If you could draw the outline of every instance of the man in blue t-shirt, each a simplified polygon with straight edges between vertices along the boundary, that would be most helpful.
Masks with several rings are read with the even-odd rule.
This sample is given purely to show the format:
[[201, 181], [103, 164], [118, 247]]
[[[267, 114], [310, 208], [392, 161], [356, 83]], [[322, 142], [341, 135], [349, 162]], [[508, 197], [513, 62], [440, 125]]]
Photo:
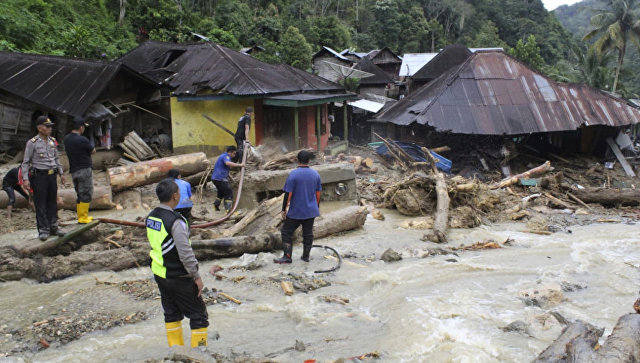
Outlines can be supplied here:
[[192, 193], [191, 187], [190, 183], [182, 179], [179, 169], [171, 169], [168, 173], [167, 177], [174, 180], [179, 189], [180, 193], [180, 199], [178, 205], [173, 209], [182, 215], [187, 221], [190, 225], [192, 217], [191, 212], [193, 206], [193, 202], [191, 201]]
[[224, 208], [228, 214], [231, 210], [231, 206], [233, 198], [233, 192], [230, 186], [229, 180], [230, 182], [229, 167], [242, 167], [245, 165], [237, 163], [231, 161], [236, 155], [237, 150], [235, 146], [228, 146], [225, 153], [221, 154], [218, 158], [214, 166], [214, 169], [211, 178], [217, 189], [217, 197], [214, 203], [215, 210], [219, 211], [222, 200], [224, 200]]
[[289, 174], [283, 188], [284, 193], [282, 210], [281, 215], [284, 220], [281, 230], [282, 241], [283, 245], [283, 256], [278, 259], [274, 259], [274, 262], [280, 264], [290, 264], [292, 254], [293, 234], [300, 224], [302, 226], [303, 244], [303, 253], [301, 259], [306, 262], [309, 262], [309, 256], [313, 241], [313, 229], [314, 219], [320, 215], [319, 208], [321, 189], [322, 191], [321, 179], [317, 171], [312, 169], [308, 166], [311, 156], [310, 152], [303, 150], [297, 154], [298, 167]]

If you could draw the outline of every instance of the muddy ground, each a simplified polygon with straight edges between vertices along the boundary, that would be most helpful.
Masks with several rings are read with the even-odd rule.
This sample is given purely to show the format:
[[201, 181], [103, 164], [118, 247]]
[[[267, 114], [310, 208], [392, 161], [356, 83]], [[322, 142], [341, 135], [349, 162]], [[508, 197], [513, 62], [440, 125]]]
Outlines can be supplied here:
[[[461, 183], [477, 183], [479, 188], [471, 192], [451, 193], [450, 228], [471, 228], [483, 225], [516, 221], [523, 226], [522, 231], [544, 235], [555, 233], [571, 233], [572, 226], [600, 223], [632, 223], [640, 218], [640, 210], [636, 208], [607, 208], [594, 204], [589, 205], [590, 209], [575, 204], [573, 209], [564, 208], [540, 196], [522, 206], [522, 198], [546, 191], [562, 194], [561, 185], [635, 187], [636, 179], [626, 177], [620, 169], [606, 169], [596, 159], [580, 158], [567, 163], [557, 160], [545, 186], [528, 186], [514, 185], [504, 189], [492, 190], [486, 187], [490, 182], [502, 179], [498, 172], [482, 174], [482, 180], [461, 179]], [[57, 297], [55, 306], [34, 306], [21, 312], [13, 321], [0, 325], [0, 350], [5, 356], [57, 347], [78, 339], [88, 333], [139, 322], [161, 314], [156, 285], [147, 278], [128, 280], [108, 280], [108, 273], [100, 273], [93, 283], [86, 278], [81, 288], [71, 288], [68, 294]], [[0, 240], [2, 266], [8, 262], [24, 264], [24, 271], [35, 271], [43, 276], [42, 281], [49, 281], [77, 274], [93, 273], [90, 269], [74, 270], [74, 266], [62, 264], [55, 273], [40, 271], [38, 266], [47, 258], [61, 258], [75, 252], [122, 252], [124, 257], [130, 250], [148, 248], [143, 229], [102, 224], [57, 251], [60, 256], [23, 258], [16, 250], [38, 243], [35, 227], [35, 215], [27, 210], [16, 210], [10, 223], [5, 211], [1, 211]], [[356, 175], [361, 202], [380, 208], [383, 216], [387, 207], [414, 218], [403, 221], [398, 227], [408, 230], [428, 230], [432, 227], [435, 208], [435, 194], [432, 181], [427, 178], [424, 170], [405, 171], [388, 168], [368, 149], [352, 148], [349, 154], [375, 158], [379, 172], [374, 174]], [[211, 274], [221, 285], [222, 291], [210, 289], [204, 294], [208, 304], [236, 304], [220, 293], [230, 286], [276, 290], [284, 280], [290, 282], [295, 290], [305, 292], [321, 289], [336, 282], [335, 277], [312, 278], [304, 274], [274, 273], [266, 278], [254, 278], [251, 271], [264, 267], [269, 257], [260, 256], [250, 262], [224, 266]], [[156, 203], [154, 186], [150, 185], [113, 196], [118, 206], [115, 210], [91, 212], [94, 216], [140, 221]], [[219, 219], [223, 214], [212, 209], [215, 192], [210, 182], [201, 191], [194, 189], [194, 222]], [[442, 247], [426, 242], [420, 256], [452, 255], [453, 260], [459, 252], [453, 246]], [[378, 258], [375, 254], [363, 255], [353, 251], [342, 251], [347, 263], [366, 265]], [[75, 227], [75, 212], [62, 210], [58, 212], [61, 225], [68, 229]], [[540, 164], [539, 160], [520, 160], [511, 167], [522, 171]], [[100, 171], [94, 176], [96, 185], [106, 184], [106, 173]], [[391, 200], [384, 195], [388, 188], [403, 184]], [[95, 261], [95, 270], [103, 270], [116, 261]], [[220, 360], [241, 361], [246, 358], [240, 354], [235, 356], [217, 356]], [[192, 239], [207, 238], [207, 229], [193, 232]], [[322, 296], [328, 302], [341, 304], [340, 297]], [[492, 248], [491, 241], [480, 241], [485, 243], [469, 249]], [[39, 290], [41, 285], [32, 283], [34, 292], [25, 292], [25, 299]], [[233, 224], [233, 219], [215, 230], [227, 228]], [[402, 183], [420, 179], [407, 187]], [[26, 274], [20, 277], [32, 278], [37, 275]], [[238, 219], [248, 211], [239, 211]], [[141, 267], [148, 261], [136, 261]], [[116, 254], [104, 258], [112, 259]]]

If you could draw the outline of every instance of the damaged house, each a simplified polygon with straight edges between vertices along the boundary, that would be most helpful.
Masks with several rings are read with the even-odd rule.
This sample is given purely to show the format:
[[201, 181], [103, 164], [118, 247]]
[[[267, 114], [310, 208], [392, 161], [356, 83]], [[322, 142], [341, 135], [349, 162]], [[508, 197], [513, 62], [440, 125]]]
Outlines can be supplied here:
[[160, 101], [159, 87], [117, 63], [65, 57], [5, 52], [0, 52], [0, 151], [22, 151], [27, 140], [36, 134], [35, 121], [38, 116], [46, 115], [55, 123], [53, 135], [60, 140], [70, 130], [73, 117], [85, 116], [91, 125], [86, 134], [92, 138], [97, 148], [110, 148], [113, 143], [117, 143], [130, 131], [135, 130], [142, 134], [143, 131], [160, 130], [167, 126], [168, 120], [162, 113], [169, 114]]
[[[474, 52], [464, 52], [458, 47], [448, 47], [417, 73], [425, 79], [430, 81], [393, 105], [382, 110], [371, 119], [374, 131], [395, 139], [436, 146], [447, 143], [465, 144], [474, 139], [485, 145], [500, 144], [505, 140], [526, 142], [534, 151], [563, 150], [584, 153], [602, 153], [607, 147], [606, 138], [617, 136], [620, 127], [639, 124], [640, 120], [640, 109], [622, 99], [583, 84], [570, 84], [556, 82], [537, 72], [525, 64], [501, 51], [491, 50], [481, 50]], [[465, 138], [465, 143], [459, 141], [461, 137]], [[447, 70], [446, 64], [453, 64]]]
[[220, 127], [207, 120], [203, 115], [207, 115], [233, 133], [236, 129], [238, 120], [249, 105], [255, 109], [250, 141], [255, 146], [271, 139], [281, 140], [288, 149], [305, 147], [323, 150], [327, 147], [330, 130], [328, 119], [330, 102], [356, 99], [354, 94], [346, 93], [342, 87], [317, 76], [287, 65], [273, 65], [262, 62], [250, 56], [213, 43], [179, 44], [147, 41], [124, 56], [120, 60], [125, 66], [154, 81], [158, 85], [170, 90], [171, 114], [171, 130], [174, 151], [180, 153], [202, 151], [210, 155], [220, 153], [226, 145], [235, 145], [234, 138]]

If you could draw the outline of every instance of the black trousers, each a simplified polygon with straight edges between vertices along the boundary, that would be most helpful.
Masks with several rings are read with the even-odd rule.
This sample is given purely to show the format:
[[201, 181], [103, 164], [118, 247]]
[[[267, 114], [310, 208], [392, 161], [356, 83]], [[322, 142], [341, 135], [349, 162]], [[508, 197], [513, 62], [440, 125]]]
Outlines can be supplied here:
[[315, 218], [303, 219], [294, 219], [287, 217], [283, 223], [281, 230], [281, 236], [283, 245], [287, 244], [292, 246], [293, 242], [293, 235], [296, 229], [301, 225], [302, 227], [303, 245], [307, 246], [311, 246], [313, 243], [313, 226]]
[[201, 297], [198, 297], [198, 289], [193, 278], [189, 277], [179, 278], [164, 278], [154, 275], [161, 294], [161, 301], [166, 323], [180, 321], [186, 316], [190, 319], [190, 329], [195, 329], [204, 328], [209, 326], [207, 309], [205, 304]]
[[37, 227], [39, 233], [50, 233], [54, 232], [58, 229], [57, 218], [57, 182], [56, 180], [57, 174], [48, 174], [36, 171], [30, 178], [31, 184], [33, 191], [33, 198], [36, 214]]
[[190, 225], [192, 216], [191, 213], [192, 207], [187, 207], [189, 208], [179, 208], [175, 209], [175, 211], [181, 214], [187, 221]]
[[237, 151], [236, 156], [234, 162], [241, 163], [244, 149], [244, 138], [235, 137], [235, 139], [237, 146]]
[[13, 206], [15, 203], [16, 199], [15, 195], [15, 191], [22, 195], [25, 199], [29, 200], [29, 196], [24, 192], [20, 185], [8, 186], [10, 185], [3, 185], [3, 190], [7, 193], [9, 200], [9, 206]]
[[213, 180], [213, 182], [217, 190], [217, 198], [219, 199], [223, 199], [232, 200], [233, 198], [233, 192], [228, 181]]

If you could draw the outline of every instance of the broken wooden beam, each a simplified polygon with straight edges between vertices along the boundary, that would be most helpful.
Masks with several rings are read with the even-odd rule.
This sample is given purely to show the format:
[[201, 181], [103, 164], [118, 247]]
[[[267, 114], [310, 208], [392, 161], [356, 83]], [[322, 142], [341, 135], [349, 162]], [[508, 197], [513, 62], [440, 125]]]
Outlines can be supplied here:
[[607, 143], [620, 163], [624, 170], [627, 175], [630, 176], [635, 177], [636, 175], [632, 168], [626, 160], [615, 141], [610, 137], [606, 139]]
[[523, 173], [518, 174], [504, 179], [498, 183], [491, 186], [492, 189], [496, 189], [501, 188], [518, 183], [521, 178], [530, 178], [533, 176], [539, 175], [551, 170], [551, 166], [550, 161], [546, 161], [545, 163], [539, 166], [529, 170]]
[[[115, 207], [115, 205], [112, 201], [112, 194], [110, 186], [103, 186], [101, 187], [94, 187], [90, 208], [91, 210], [102, 209], [111, 209]], [[65, 209], [75, 211], [77, 206], [77, 195], [74, 189], [59, 189], [57, 193], [58, 197], [62, 199], [62, 208]], [[27, 200], [16, 192], [16, 202], [13, 208], [26, 208], [28, 205]], [[5, 208], [8, 204], [8, 198], [7, 194], [3, 192], [4, 193], [0, 193], [0, 209]]]

